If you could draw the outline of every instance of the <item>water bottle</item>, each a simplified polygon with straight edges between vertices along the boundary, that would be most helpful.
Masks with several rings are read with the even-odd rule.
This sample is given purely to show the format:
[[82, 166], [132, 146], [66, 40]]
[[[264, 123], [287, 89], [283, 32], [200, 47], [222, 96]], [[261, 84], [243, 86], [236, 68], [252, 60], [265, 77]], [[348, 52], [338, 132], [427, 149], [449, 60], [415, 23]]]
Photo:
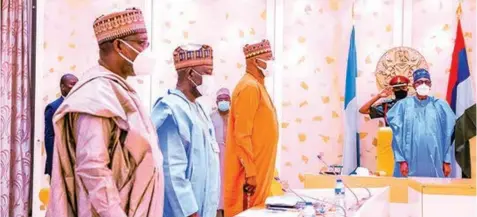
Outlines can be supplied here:
[[303, 217], [316, 217], [316, 212], [314, 207], [312, 203], [313, 202], [306, 202], [305, 207], [303, 211]]
[[345, 214], [343, 209], [342, 208], [346, 209], [345, 198], [345, 187], [343, 182], [339, 177], [336, 181], [335, 190], [335, 206], [336, 204], [335, 210], [336, 208], [335, 216], [344, 216]]

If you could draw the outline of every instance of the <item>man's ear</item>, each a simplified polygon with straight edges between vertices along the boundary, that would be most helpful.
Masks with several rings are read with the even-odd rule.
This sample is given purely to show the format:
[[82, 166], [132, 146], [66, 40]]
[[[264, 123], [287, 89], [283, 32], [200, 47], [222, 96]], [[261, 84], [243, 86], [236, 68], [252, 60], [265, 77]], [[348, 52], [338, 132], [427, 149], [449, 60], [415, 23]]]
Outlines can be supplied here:
[[188, 67], [190, 68], [187, 68], [186, 74], [188, 77], [192, 77], [194, 72], [192, 67]]
[[122, 50], [122, 46], [120, 40], [116, 39], [117, 40], [112, 41], [112, 45], [114, 50], [118, 53], [123, 53], [121, 52]]

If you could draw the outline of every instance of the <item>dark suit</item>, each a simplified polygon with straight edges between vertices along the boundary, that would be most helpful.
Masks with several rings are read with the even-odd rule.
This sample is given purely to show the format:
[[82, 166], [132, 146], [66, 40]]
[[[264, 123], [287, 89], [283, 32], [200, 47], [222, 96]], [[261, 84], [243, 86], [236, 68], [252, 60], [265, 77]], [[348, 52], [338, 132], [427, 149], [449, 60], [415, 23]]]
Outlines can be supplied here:
[[54, 139], [55, 135], [53, 125], [53, 117], [56, 111], [62, 103], [64, 99], [65, 98], [61, 97], [46, 106], [45, 111], [45, 130], [44, 134], [45, 138], [44, 137], [46, 153], [47, 155], [45, 169], [45, 174], [49, 174], [51, 177], [53, 151], [54, 143]]

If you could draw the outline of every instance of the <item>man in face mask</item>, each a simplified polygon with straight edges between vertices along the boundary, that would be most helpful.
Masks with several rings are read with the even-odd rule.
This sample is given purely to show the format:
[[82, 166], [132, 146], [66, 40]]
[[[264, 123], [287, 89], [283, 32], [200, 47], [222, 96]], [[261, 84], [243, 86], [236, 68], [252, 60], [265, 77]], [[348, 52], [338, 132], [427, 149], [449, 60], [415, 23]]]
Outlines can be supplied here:
[[[359, 109], [360, 114], [369, 114], [371, 119], [380, 118], [384, 118], [386, 126], [388, 126], [386, 119], [386, 114], [398, 101], [407, 97], [408, 91], [409, 79], [404, 76], [398, 75], [391, 79], [389, 83], [389, 87], [388, 87], [383, 90], [377, 95], [372, 98]], [[387, 99], [393, 92], [394, 94], [394, 99]], [[376, 103], [377, 101], [384, 98], [386, 98], [378, 103]]]
[[70, 92], [56, 112], [53, 121], [55, 132], [55, 142], [53, 160], [50, 202], [48, 207], [47, 216], [116, 216], [120, 217], [147, 216], [162, 216], [164, 188], [162, 166], [162, 155], [157, 145], [157, 136], [147, 111], [143, 106], [135, 91], [126, 81], [126, 77], [152, 72], [144, 70], [153, 64], [143, 52], [149, 44], [143, 16], [140, 10], [133, 8], [99, 17], [93, 25], [100, 50], [99, 64], [92, 67]]
[[424, 69], [418, 69], [413, 73], [414, 87], [418, 95], [411, 97], [405, 98], [395, 105], [387, 114], [387, 119], [393, 132], [393, 150], [396, 163], [395, 172], [400, 172], [403, 176], [436, 177], [448, 177], [451, 171], [451, 157], [453, 150], [451, 139], [454, 129], [456, 119], [454, 114], [447, 102], [429, 95], [430, 89], [432, 85], [430, 74]]
[[270, 194], [271, 186], [274, 176], [278, 136], [278, 125], [275, 107], [264, 85], [265, 77], [273, 74], [273, 54], [268, 40], [264, 40], [258, 43], [247, 45], [243, 48], [246, 60], [246, 72], [233, 91], [226, 145], [224, 189], [224, 209], [226, 217], [234, 216], [249, 207], [264, 205], [266, 199]]
[[168, 91], [167, 95], [158, 99], [153, 108], [152, 117], [159, 139], [159, 146], [164, 156], [165, 191], [164, 215], [170, 217], [215, 217], [217, 213], [220, 186], [219, 173], [219, 148], [215, 138], [214, 127], [209, 115], [198, 102], [197, 98], [210, 94], [213, 68], [213, 49], [207, 45], [188, 44], [174, 49], [173, 58], [178, 77], [176, 88]]
[[220, 151], [220, 173], [222, 176], [221, 183], [221, 191], [218, 212], [216, 217], [223, 217], [223, 196], [224, 188], [223, 181], [224, 167], [225, 145], [226, 138], [227, 132], [230, 104], [231, 99], [229, 90], [226, 88], [221, 88], [217, 93], [216, 101], [217, 105], [217, 110], [213, 111], [211, 115], [212, 120], [215, 130], [216, 141], [219, 145]]

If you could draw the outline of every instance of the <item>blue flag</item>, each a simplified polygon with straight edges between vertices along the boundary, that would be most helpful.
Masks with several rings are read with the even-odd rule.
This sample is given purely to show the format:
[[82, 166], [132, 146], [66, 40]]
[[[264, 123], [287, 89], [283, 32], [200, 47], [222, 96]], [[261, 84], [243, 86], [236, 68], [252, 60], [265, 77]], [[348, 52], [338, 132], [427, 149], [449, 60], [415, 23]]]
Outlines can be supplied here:
[[350, 39], [350, 43], [347, 64], [346, 76], [345, 97], [344, 107], [345, 115], [345, 125], [344, 132], [345, 136], [343, 148], [343, 167], [342, 174], [350, 174], [354, 172], [357, 167], [359, 167], [360, 152], [359, 151], [359, 144], [358, 125], [357, 121], [358, 113], [356, 93], [357, 62], [357, 58], [355, 42], [355, 29], [353, 25]]

